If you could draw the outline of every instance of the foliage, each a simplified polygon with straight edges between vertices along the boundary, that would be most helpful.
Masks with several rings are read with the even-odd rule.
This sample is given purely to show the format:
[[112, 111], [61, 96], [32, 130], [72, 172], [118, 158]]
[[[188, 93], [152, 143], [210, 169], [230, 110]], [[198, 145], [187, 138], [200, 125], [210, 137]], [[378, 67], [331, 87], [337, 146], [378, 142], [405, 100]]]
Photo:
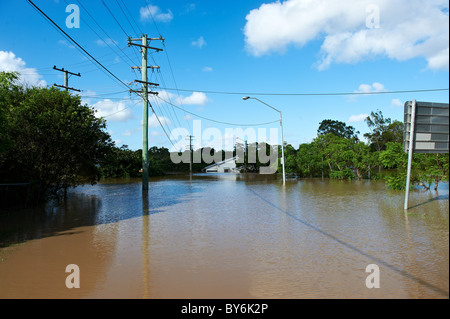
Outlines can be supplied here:
[[418, 185], [423, 186], [426, 190], [430, 189], [432, 184], [434, 183], [434, 188], [436, 191], [440, 181], [449, 181], [449, 154], [438, 154], [415, 154], [415, 160], [417, 172], [416, 180]]
[[142, 167], [142, 152], [129, 150], [127, 146], [125, 145], [119, 148], [114, 147], [100, 167], [100, 173], [102, 177], [107, 178], [133, 177], [137, 177], [141, 176], [140, 171]]
[[5, 161], [6, 153], [5, 155], [6, 150], [10, 148], [12, 144], [12, 142], [8, 134], [8, 123], [7, 118], [8, 110], [8, 106], [13, 103], [17, 96], [15, 93], [18, 89], [16, 82], [19, 78], [19, 74], [15, 72], [0, 72], [0, 166]]
[[371, 115], [366, 118], [365, 121], [370, 129], [371, 129], [371, 133], [367, 133], [363, 135], [370, 141], [372, 148], [379, 152], [385, 150], [387, 143], [391, 142], [402, 143], [403, 137], [403, 123], [398, 121], [393, 121], [389, 118], [385, 118], [380, 110], [376, 112], [371, 112]]
[[372, 168], [376, 166], [379, 160], [378, 156], [379, 152], [371, 152], [370, 147], [366, 144], [362, 142], [359, 142], [352, 145], [351, 164], [355, 171], [357, 179], [361, 179], [365, 176], [368, 176], [370, 178]]
[[[290, 144], [286, 144], [285, 147], [284, 151], [285, 159], [285, 167], [286, 173], [296, 173], [297, 171], [297, 150]], [[281, 160], [280, 162], [280, 166], [281, 166]]]
[[100, 176], [99, 165], [104, 162], [113, 144], [106, 130], [105, 120], [96, 118], [94, 109], [82, 104], [79, 96], [74, 96], [67, 92], [52, 88], [39, 88], [35, 87], [27, 88], [15, 85], [13, 82], [5, 83], [5, 77], [11, 79], [11, 75], [2, 73], [0, 103], [2, 111], [6, 109], [7, 128], [6, 139], [12, 141], [8, 148], [3, 152], [4, 160], [0, 167], [0, 177], [3, 181], [12, 182], [28, 182], [32, 184], [32, 194], [35, 201], [40, 201], [50, 194], [57, 194], [59, 191], [85, 183], [95, 183]]
[[358, 140], [358, 136], [359, 132], [355, 132], [355, 128], [351, 126], [348, 126], [343, 122], [335, 120], [326, 119], [319, 123], [319, 127], [317, 133], [319, 136], [322, 135], [332, 134], [336, 136], [348, 139], [351, 139]]
[[321, 176], [323, 172], [328, 174], [328, 168], [323, 165], [324, 163], [322, 154], [318, 143], [314, 142], [310, 143], [301, 144], [297, 152], [297, 172], [300, 177], [314, 177]]
[[[433, 183], [436, 190], [440, 182], [449, 180], [449, 154], [413, 154], [413, 160], [411, 164], [411, 185], [418, 185], [423, 187], [428, 191]], [[408, 161], [408, 155], [403, 150], [402, 144], [398, 143], [389, 142], [385, 151], [381, 152], [380, 157], [381, 163], [386, 167], [391, 168], [395, 168], [396, 172], [386, 178], [386, 182], [388, 186], [394, 189], [404, 189], [406, 184], [406, 173]]]
[[314, 140], [320, 147], [320, 152], [322, 156], [330, 171], [329, 176], [331, 178], [341, 179], [348, 178], [353, 178], [353, 174], [349, 166], [351, 161], [352, 155], [352, 145], [355, 141], [352, 139], [348, 139], [344, 137], [341, 137], [332, 133], [329, 133], [325, 135], [320, 135]]

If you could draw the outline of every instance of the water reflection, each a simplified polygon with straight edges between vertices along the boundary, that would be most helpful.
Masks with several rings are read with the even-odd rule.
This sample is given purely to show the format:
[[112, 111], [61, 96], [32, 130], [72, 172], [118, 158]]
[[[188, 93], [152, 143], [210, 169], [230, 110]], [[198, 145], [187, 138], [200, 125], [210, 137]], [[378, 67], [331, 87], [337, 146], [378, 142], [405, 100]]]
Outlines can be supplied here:
[[149, 191], [143, 191], [142, 196], [142, 248], [142, 267], [144, 288], [143, 297], [147, 300], [150, 296], [150, 280], [149, 282], [150, 274], [150, 266], [149, 268], [150, 260], [150, 239], [149, 222], [150, 224], [149, 217], [150, 213], [149, 212], [150, 207], [149, 204]]
[[[34, 296], [50, 298], [56, 295], [65, 298], [363, 298], [448, 298], [448, 247], [448, 184], [442, 184], [438, 193], [412, 192], [410, 199], [411, 208], [406, 214], [403, 208], [404, 193], [387, 190], [383, 182], [357, 181], [334, 181], [318, 179], [288, 179], [284, 187], [277, 176], [250, 174], [195, 174], [151, 179], [149, 191], [143, 193], [139, 180], [108, 181], [96, 186], [81, 187], [69, 192], [67, 203], [56, 203], [37, 214], [10, 212], [0, 220], [0, 240], [3, 248], [0, 252], [0, 296], [9, 298]], [[70, 293], [63, 286], [65, 265], [70, 263], [80, 264], [82, 275], [82, 290]], [[378, 264], [382, 272], [381, 289], [370, 290], [365, 287], [365, 267], [372, 263]], [[39, 273], [28, 273], [30, 263]], [[34, 287], [43, 287], [42, 291], [34, 291]], [[18, 246], [13, 243], [26, 243]]]
[[0, 248], [34, 239], [56, 236], [61, 232], [66, 232], [77, 227], [107, 224], [142, 216], [141, 203], [147, 214], [154, 214], [162, 211], [160, 208], [180, 203], [186, 194], [191, 194], [201, 190], [201, 188], [171, 180], [154, 179], [151, 183], [150, 193], [142, 196], [140, 179], [128, 179], [126, 180], [108, 180], [99, 185], [79, 187], [68, 192], [66, 201], [54, 201], [43, 207], [31, 209], [8, 210], [0, 215]]

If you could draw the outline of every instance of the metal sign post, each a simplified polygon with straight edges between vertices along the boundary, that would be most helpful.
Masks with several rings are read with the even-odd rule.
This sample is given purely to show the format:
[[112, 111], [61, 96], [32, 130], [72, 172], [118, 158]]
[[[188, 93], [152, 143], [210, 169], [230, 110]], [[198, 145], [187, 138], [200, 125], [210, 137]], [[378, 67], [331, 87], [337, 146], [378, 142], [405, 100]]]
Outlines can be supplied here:
[[410, 185], [411, 170], [414, 145], [414, 134], [415, 124], [416, 104], [416, 100], [413, 100], [411, 108], [410, 134], [409, 138], [408, 153], [408, 158], [407, 175], [406, 186], [405, 197], [404, 206], [404, 210], [407, 210], [408, 208], [409, 195]]

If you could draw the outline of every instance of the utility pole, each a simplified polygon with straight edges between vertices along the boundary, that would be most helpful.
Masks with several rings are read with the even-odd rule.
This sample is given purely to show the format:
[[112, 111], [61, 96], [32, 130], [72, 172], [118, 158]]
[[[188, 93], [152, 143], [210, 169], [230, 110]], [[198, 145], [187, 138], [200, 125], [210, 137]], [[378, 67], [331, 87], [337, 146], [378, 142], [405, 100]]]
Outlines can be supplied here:
[[[153, 92], [148, 90], [148, 85], [154, 86], [158, 86], [158, 84], [148, 82], [148, 77], [147, 72], [149, 68], [147, 62], [148, 49], [157, 50], [158, 52], [163, 50], [161, 49], [148, 46], [148, 40], [159, 40], [163, 41], [163, 38], [151, 38], [149, 39], [147, 35], [143, 33], [142, 38], [136, 39], [128, 38], [128, 46], [136, 46], [141, 47], [142, 57], [142, 65], [141, 69], [142, 75], [142, 81], [136, 80], [134, 81], [142, 84], [142, 91], [137, 91], [131, 90], [129, 92], [142, 93], [143, 101], [143, 138], [142, 161], [143, 170], [142, 183], [142, 189], [146, 192], [149, 188], [149, 169], [148, 146], [148, 112], [149, 104], [153, 111], [153, 108], [148, 100], [148, 94], [152, 94], [157, 95], [157, 92]], [[142, 41], [142, 44], [136, 44], [132, 41]], [[132, 68], [138, 68], [137, 66]], [[153, 68], [159, 68], [158, 66]]]
[[193, 159], [192, 152], [193, 150], [192, 143], [194, 136], [190, 135], [186, 138], [189, 139], [189, 157], [190, 171], [191, 176], [192, 174], [192, 165]]
[[248, 144], [247, 140], [245, 140], [244, 153], [244, 172], [247, 172], [248, 160]]
[[80, 90], [73, 88], [69, 87], [68, 81], [69, 77], [69, 74], [72, 75], [76, 76], [81, 77], [81, 75], [80, 73], [76, 74], [64, 69], [65, 68], [59, 69], [55, 66], [54, 65], [53, 69], [62, 72], [64, 72], [64, 84], [63, 86], [55, 84], [54, 85], [54, 86], [63, 88], [67, 91], [71, 90], [79, 92], [81, 92]]

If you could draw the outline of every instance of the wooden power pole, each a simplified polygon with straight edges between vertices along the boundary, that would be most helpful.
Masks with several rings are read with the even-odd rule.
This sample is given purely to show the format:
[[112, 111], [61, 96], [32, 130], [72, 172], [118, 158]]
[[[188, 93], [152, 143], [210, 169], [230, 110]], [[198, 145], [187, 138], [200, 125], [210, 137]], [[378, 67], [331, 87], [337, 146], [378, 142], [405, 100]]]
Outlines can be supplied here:
[[[130, 92], [141, 93], [143, 98], [143, 138], [142, 161], [143, 170], [142, 183], [142, 189], [145, 191], [149, 189], [149, 169], [148, 146], [148, 112], [149, 106], [148, 95], [151, 94], [157, 95], [157, 92], [153, 92], [148, 90], [148, 85], [154, 86], [158, 86], [158, 84], [148, 82], [148, 68], [160, 68], [158, 67], [148, 66], [148, 49], [159, 51], [163, 49], [148, 46], [148, 41], [155, 40], [159, 40], [163, 41], [163, 38], [149, 38], [145, 33], [142, 38], [136, 39], [128, 38], [128, 46], [136, 46], [141, 47], [142, 57], [142, 67], [140, 67], [142, 74], [142, 81], [136, 80], [134, 81], [142, 84], [142, 91], [138, 91], [130, 90]], [[132, 41], [142, 41], [142, 44], [136, 44]], [[140, 68], [138, 67], [132, 67], [135, 68]]]
[[76, 74], [64, 69], [65, 68], [59, 69], [55, 66], [54, 65], [53, 69], [62, 72], [64, 72], [64, 84], [63, 86], [55, 84], [54, 85], [54, 86], [63, 88], [67, 91], [71, 90], [79, 92], [81, 92], [80, 90], [73, 88], [69, 87], [68, 85], [69, 74], [72, 75], [76, 76], [81, 77], [81, 75], [80, 73]]
[[191, 176], [192, 174], [193, 157], [192, 155], [193, 149], [192, 145], [193, 146], [192, 142], [194, 137], [191, 135], [190, 135], [186, 138], [189, 139], [189, 156], [190, 172]]

